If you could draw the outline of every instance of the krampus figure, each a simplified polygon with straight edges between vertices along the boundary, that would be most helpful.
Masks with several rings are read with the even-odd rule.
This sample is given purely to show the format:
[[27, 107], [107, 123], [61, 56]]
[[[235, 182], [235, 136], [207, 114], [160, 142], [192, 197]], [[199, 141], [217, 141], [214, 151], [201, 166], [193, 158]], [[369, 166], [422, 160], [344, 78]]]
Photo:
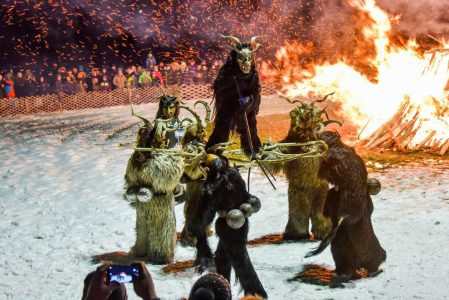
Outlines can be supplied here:
[[[196, 238], [188, 230], [187, 225], [190, 219], [198, 208], [198, 200], [199, 192], [207, 175], [201, 163], [202, 163], [201, 154], [206, 152], [204, 148], [206, 140], [206, 128], [210, 120], [210, 109], [207, 103], [203, 101], [197, 101], [194, 106], [198, 103], [204, 105], [206, 112], [206, 116], [204, 122], [197, 113], [188, 107], [182, 106], [182, 108], [186, 109], [192, 113], [196, 121], [187, 125], [186, 131], [181, 142], [183, 151], [189, 153], [196, 155], [195, 159], [191, 161], [189, 159], [185, 165], [183, 179], [186, 183], [188, 197], [185, 203], [184, 209], [185, 223], [181, 236], [181, 244], [186, 245], [195, 246], [196, 242]], [[209, 232], [209, 226], [206, 230]]]
[[[138, 171], [135, 178], [139, 180], [141, 186], [147, 187], [151, 192], [146, 201], [136, 201], [136, 241], [131, 251], [132, 254], [138, 257], [146, 257], [149, 262], [159, 264], [164, 264], [172, 261], [174, 254], [174, 250], [176, 243], [176, 224], [174, 210], [174, 202], [175, 198], [173, 193], [180, 180], [183, 171], [181, 158], [170, 155], [162, 154], [156, 154], [148, 159]], [[127, 184], [132, 185], [134, 181], [127, 181]], [[134, 176], [127, 176], [128, 179]]]
[[[257, 126], [256, 115], [258, 114], [261, 98], [260, 94], [261, 90], [258, 73], [256, 69], [253, 56], [259, 45], [256, 41], [256, 37], [251, 38], [250, 43], [242, 43], [238, 38], [231, 36], [221, 36], [227, 39], [229, 45], [232, 50], [226, 62], [221, 68], [217, 77], [213, 85], [215, 102], [215, 110], [216, 114], [214, 122], [215, 127], [206, 145], [206, 149], [210, 149], [214, 145], [228, 141], [231, 130], [236, 129], [240, 136], [241, 145], [247, 155], [251, 154], [250, 140], [251, 140], [253, 149], [257, 152], [261, 147], [261, 143], [257, 133]], [[250, 136], [248, 136], [246, 125], [249, 127]]]
[[[128, 161], [125, 177], [127, 190], [126, 194], [128, 198], [134, 198], [136, 210], [136, 241], [131, 251], [133, 255], [140, 257], [146, 257], [149, 262], [162, 264], [172, 262], [176, 240], [176, 228], [174, 210], [174, 191], [178, 184], [183, 172], [183, 159], [166, 153], [152, 152], [147, 152], [136, 150]], [[177, 130], [179, 126], [172, 128], [173, 115], [162, 114], [154, 121], [154, 126], [146, 119], [137, 115], [145, 123], [139, 130], [137, 137], [137, 147], [141, 148], [166, 149], [172, 140], [171, 134]], [[150, 191], [144, 201], [138, 201], [144, 197], [137, 196], [144, 190]]]
[[[298, 240], [309, 239], [309, 220], [312, 224], [311, 231], [316, 239], [322, 239], [329, 231], [331, 227], [331, 221], [323, 215], [323, 208], [328, 188], [328, 183], [326, 179], [318, 177], [318, 171], [323, 158], [315, 157], [313, 158], [302, 158], [291, 161], [284, 164], [283, 169], [289, 182], [288, 189], [289, 214], [288, 221], [284, 234], [284, 239], [291, 240]], [[314, 101], [310, 104], [302, 103], [290, 112], [291, 124], [287, 137], [281, 142], [294, 142], [301, 143], [318, 140], [320, 134], [326, 125], [333, 122], [338, 122], [331, 120], [323, 120], [322, 115], [327, 113], [315, 106], [315, 102], [322, 102], [328, 97], [323, 98], [325, 99]], [[302, 150], [297, 147], [284, 148], [282, 152], [291, 153], [297, 153]], [[300, 102], [297, 100], [292, 102]]]
[[[189, 219], [189, 229], [197, 238], [197, 253], [196, 264], [199, 270], [213, 269], [215, 264], [217, 273], [222, 274], [229, 282], [232, 266], [235, 271], [236, 277], [240, 282], [246, 295], [251, 294], [258, 294], [266, 299], [267, 295], [255, 271], [248, 254], [246, 246], [248, 232], [249, 228], [248, 219], [252, 212], [257, 212], [260, 208], [260, 200], [247, 192], [242, 177], [237, 169], [229, 167], [227, 161], [214, 155], [209, 155], [207, 164], [209, 168], [207, 178], [200, 192], [199, 205], [193, 218]], [[209, 246], [205, 230], [206, 226], [212, 222], [217, 212], [219, 216], [215, 224], [216, 233], [219, 239], [214, 261], [212, 252]]]
[[380, 264], [386, 259], [386, 252], [381, 246], [374, 232], [371, 220], [371, 215], [373, 211], [373, 205], [368, 184], [367, 171], [364, 162], [356, 153], [353, 148], [349, 147], [342, 143], [338, 134], [334, 132], [324, 132], [321, 137], [329, 146], [328, 154], [322, 163], [319, 171], [320, 177], [330, 182], [334, 187], [328, 192], [324, 210], [326, 216], [331, 218], [335, 234], [331, 243], [331, 251], [336, 267], [336, 274], [341, 275], [346, 275], [357, 278], [357, 271], [363, 268], [370, 274], [378, 272]]

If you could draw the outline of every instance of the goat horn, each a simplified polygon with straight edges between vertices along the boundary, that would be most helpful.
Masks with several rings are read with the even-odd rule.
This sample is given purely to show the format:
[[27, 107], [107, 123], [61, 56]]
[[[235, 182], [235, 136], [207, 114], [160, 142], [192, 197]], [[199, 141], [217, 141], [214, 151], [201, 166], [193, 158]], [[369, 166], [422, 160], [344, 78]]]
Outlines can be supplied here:
[[329, 119], [329, 117], [327, 111], [326, 113], [327, 106], [325, 107], [319, 112], [320, 114], [320, 115], [324, 113], [328, 121]]
[[285, 96], [282, 96], [280, 97], [287, 101], [291, 104], [298, 103], [303, 103], [302, 101], [298, 100], [292, 100], [289, 98]]
[[261, 45], [256, 42], [256, 39], [261, 37], [259, 36], [254, 36], [250, 39], [250, 43], [252, 51], [252, 52], [256, 51]]
[[334, 94], [335, 94], [335, 92], [331, 92], [333, 93], [330, 93], [326, 95], [325, 96], [323, 99], [319, 100], [312, 101], [310, 105], [312, 105], [312, 106], [316, 103], [318, 102], [319, 103], [323, 102], [330, 96]]
[[198, 126], [201, 126], [202, 128], [202, 124], [200, 116], [194, 111], [190, 108], [186, 106], [181, 106], [181, 108], [185, 109], [191, 113], [195, 118], [197, 121]]
[[335, 123], [338, 124], [341, 128], [343, 124], [344, 123], [336, 120], [327, 120], [323, 122], [324, 126], [326, 126], [332, 123]]
[[138, 117], [140, 119], [144, 121], [145, 125], [151, 125], [151, 122], [147, 119], [134, 112], [134, 110], [132, 104], [131, 105], [131, 110], [132, 116]]
[[236, 45], [241, 46], [241, 42], [237, 37], [231, 36], [226, 36], [222, 34], [220, 34], [221, 37], [227, 40], [228, 44], [234, 44], [232, 45], [238, 44]]
[[205, 106], [206, 111], [206, 115], [205, 119], [206, 127], [207, 125], [210, 121], [211, 110], [208, 103], [204, 101], [200, 100], [199, 100], [195, 102], [194, 107], [195, 107], [198, 103], [203, 104], [204, 108]]

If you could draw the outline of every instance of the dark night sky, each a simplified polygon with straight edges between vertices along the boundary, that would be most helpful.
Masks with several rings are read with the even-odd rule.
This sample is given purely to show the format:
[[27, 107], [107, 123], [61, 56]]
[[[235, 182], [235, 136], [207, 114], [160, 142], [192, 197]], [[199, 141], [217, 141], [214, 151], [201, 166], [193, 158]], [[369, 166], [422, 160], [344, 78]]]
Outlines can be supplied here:
[[[13, 65], [22, 67], [33, 66], [38, 67], [57, 62], [68, 65], [120, 63], [124, 65], [142, 62], [149, 49], [153, 50], [159, 60], [176, 58], [206, 60], [222, 57], [225, 44], [219, 37], [220, 33], [235, 35], [247, 39], [254, 35], [262, 35], [260, 55], [273, 58], [274, 51], [287, 40], [314, 41], [318, 55], [331, 56], [339, 53], [340, 49], [325, 49], [319, 45], [325, 45], [324, 40], [337, 39], [342, 51], [349, 47], [358, 47], [354, 39], [358, 32], [358, 22], [354, 20], [355, 11], [343, 0], [266, 0], [218, 0], [210, 1], [188, 0], [169, 0], [165, 1], [145, 0], [52, 0], [43, 1], [23, 0], [0, 0], [0, 71]], [[449, 20], [443, 12], [449, 11], [449, 5], [435, 0], [416, 1], [404, 0], [391, 1], [378, 0], [379, 5], [390, 12], [401, 15], [402, 22], [396, 29], [411, 36], [427, 33], [448, 35], [449, 30]], [[436, 14], [431, 17], [423, 12]]]
[[[2, 44], [2, 50], [0, 54], [0, 63], [2, 67], [12, 65], [46, 64], [56, 61], [71, 64], [82, 62], [100, 64], [110, 62], [126, 63], [130, 62], [138, 62], [143, 59], [149, 49], [153, 49], [159, 59], [166, 57], [181, 57], [187, 59], [213, 58], [223, 49], [224, 43], [219, 38], [219, 33], [232, 34], [246, 38], [261, 34], [272, 36], [281, 29], [286, 34], [290, 29], [284, 28], [277, 12], [282, 10], [296, 19], [295, 24], [316, 4], [289, 4], [289, 1], [267, 1], [262, 8], [257, 1], [208, 1], [176, 0], [168, 1], [92, 0], [50, 0], [46, 1], [16, 0], [5, 0], [1, 7], [0, 40]], [[275, 49], [274, 45], [268, 45], [267, 50]]]

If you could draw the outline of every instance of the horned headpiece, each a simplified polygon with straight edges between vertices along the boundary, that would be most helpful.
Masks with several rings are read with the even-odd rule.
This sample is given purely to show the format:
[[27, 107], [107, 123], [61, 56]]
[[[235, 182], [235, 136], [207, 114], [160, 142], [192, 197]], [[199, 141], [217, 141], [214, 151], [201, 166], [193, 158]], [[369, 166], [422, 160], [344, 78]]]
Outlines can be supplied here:
[[249, 43], [242, 43], [239, 38], [232, 36], [219, 35], [227, 41], [229, 47], [237, 53], [237, 62], [242, 72], [246, 74], [250, 73], [253, 59], [253, 53], [261, 46], [256, 42], [257, 36], [252, 37]]
[[[336, 123], [342, 126], [342, 122], [334, 120], [330, 120], [325, 108], [321, 109], [315, 106], [315, 103], [321, 103], [325, 101], [329, 96], [335, 93], [330, 93], [322, 99], [316, 100], [308, 104], [300, 100], [292, 100], [286, 97], [283, 98], [290, 103], [301, 103], [296, 108], [290, 111], [291, 125], [291, 130], [297, 133], [302, 133], [305, 131], [311, 131], [315, 139], [318, 139], [318, 135], [322, 133], [327, 125], [332, 123]], [[324, 114], [328, 120], [323, 120], [322, 116]]]
[[169, 93], [171, 94], [166, 93], [162, 86], [160, 88], [162, 92], [162, 95], [158, 97], [159, 101], [159, 106], [156, 118], [167, 118], [178, 117], [179, 113], [180, 103], [176, 92], [174, 93]]

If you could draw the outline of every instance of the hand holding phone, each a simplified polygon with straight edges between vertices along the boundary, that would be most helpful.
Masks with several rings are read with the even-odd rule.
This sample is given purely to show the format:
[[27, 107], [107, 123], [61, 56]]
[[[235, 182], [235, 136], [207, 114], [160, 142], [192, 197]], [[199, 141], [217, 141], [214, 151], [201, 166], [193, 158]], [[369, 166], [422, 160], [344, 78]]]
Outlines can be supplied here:
[[133, 282], [134, 278], [136, 278], [140, 276], [140, 271], [138, 266], [136, 265], [118, 265], [112, 264], [114, 265], [110, 265], [107, 269], [108, 279], [109, 282], [128, 283]]
[[153, 280], [151, 275], [146, 267], [145, 263], [143, 262], [138, 262], [132, 265], [137, 266], [140, 272], [140, 276], [135, 278], [134, 282], [133, 280], [133, 285], [135, 293], [140, 297], [144, 299], [157, 299], [157, 295], [156, 294]]
[[126, 295], [126, 291], [123, 285], [116, 282], [109, 282], [108, 277], [108, 269], [111, 264], [103, 264], [97, 267], [96, 271], [89, 273], [86, 277], [85, 282], [85, 286], [83, 292], [83, 300], [107, 300], [112, 293], [120, 289], [119, 293]]

